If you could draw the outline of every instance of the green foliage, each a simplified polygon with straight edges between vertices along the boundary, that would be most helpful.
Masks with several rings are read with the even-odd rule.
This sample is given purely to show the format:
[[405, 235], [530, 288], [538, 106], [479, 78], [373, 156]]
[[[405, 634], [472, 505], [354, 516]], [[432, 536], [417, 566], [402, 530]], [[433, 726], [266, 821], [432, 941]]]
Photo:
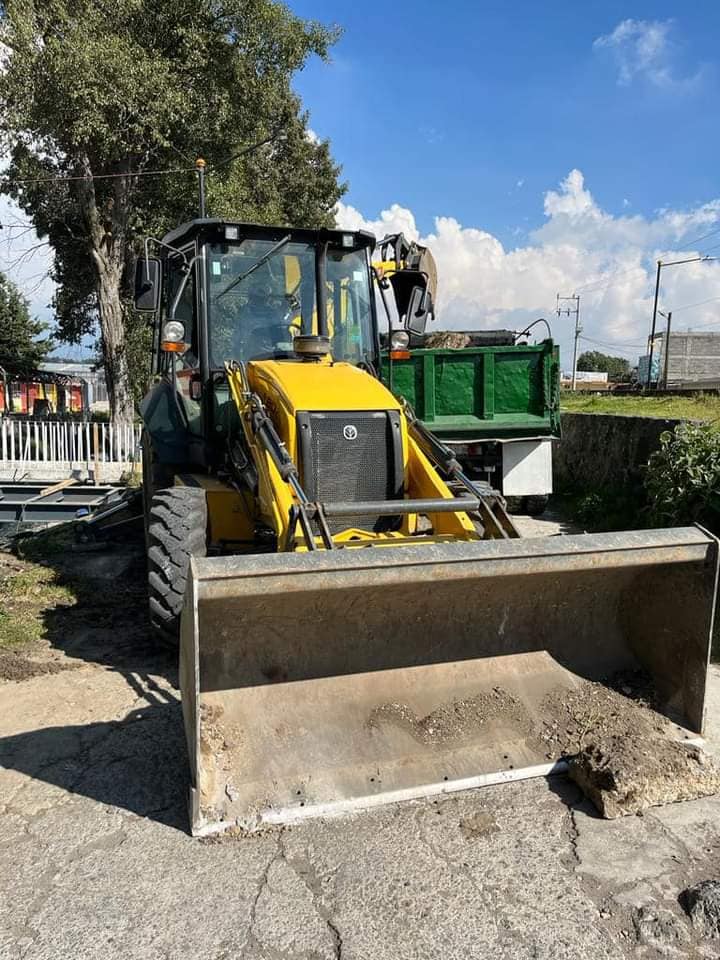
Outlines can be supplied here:
[[126, 313], [126, 348], [130, 378], [130, 386], [136, 406], [146, 394], [150, 384], [152, 339], [152, 329], [148, 324], [145, 316], [140, 315], [130, 308]]
[[[200, 155], [208, 162], [208, 207], [211, 214], [253, 221], [321, 226], [331, 223], [334, 206], [344, 191], [327, 144], [308, 138], [307, 118], [291, 85], [293, 75], [314, 55], [326, 58], [338, 31], [298, 17], [276, 0], [28, 0], [7, 0], [0, 4], [0, 43], [6, 44], [5, 67], [0, 73], [0, 145], [12, 158], [4, 188], [21, 205], [54, 252], [53, 278], [59, 286], [54, 302], [61, 337], [73, 343], [100, 324], [111, 395], [121, 380], [128, 394], [132, 348], [124, 341], [124, 325], [131, 324], [127, 307], [131, 265], [144, 235], [162, 236], [168, 229], [197, 214], [197, 187], [193, 161]], [[106, 177], [111, 179], [17, 184], [19, 178]], [[144, 175], [163, 168], [178, 171], [169, 177]]]
[[601, 532], [635, 528], [642, 525], [639, 520], [643, 506], [643, 499], [633, 487], [618, 485], [584, 493], [570, 492], [564, 497], [565, 508], [572, 521], [588, 532]]
[[46, 325], [39, 321], [30, 317], [27, 302], [21, 295], [16, 286], [4, 275], [0, 273], [0, 365], [10, 376], [23, 376], [35, 370], [46, 356], [51, 346], [51, 340], [42, 336], [46, 329]]
[[606, 372], [610, 379], [618, 379], [630, 374], [630, 362], [624, 358], [605, 354], [598, 351], [588, 351], [583, 353], [578, 357], [577, 366], [578, 371], [589, 371]]
[[707, 424], [682, 423], [673, 432], [667, 431], [660, 436], [660, 448], [650, 456], [644, 480], [649, 506], [649, 516], [654, 525], [674, 525], [699, 522], [716, 529], [720, 524], [720, 434]]

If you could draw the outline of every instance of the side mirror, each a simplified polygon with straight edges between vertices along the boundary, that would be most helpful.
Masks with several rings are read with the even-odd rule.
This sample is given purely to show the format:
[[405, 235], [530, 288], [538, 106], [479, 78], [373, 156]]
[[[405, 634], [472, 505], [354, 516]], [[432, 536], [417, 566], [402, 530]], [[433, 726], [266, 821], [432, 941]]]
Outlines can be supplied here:
[[143, 258], [137, 259], [135, 273], [135, 309], [140, 312], [154, 313], [159, 309], [162, 284], [162, 268], [160, 260], [156, 258]]
[[434, 311], [431, 294], [427, 289], [420, 286], [414, 286], [410, 294], [406, 317], [406, 325], [409, 332], [421, 337], [424, 333], [429, 317], [433, 315]]

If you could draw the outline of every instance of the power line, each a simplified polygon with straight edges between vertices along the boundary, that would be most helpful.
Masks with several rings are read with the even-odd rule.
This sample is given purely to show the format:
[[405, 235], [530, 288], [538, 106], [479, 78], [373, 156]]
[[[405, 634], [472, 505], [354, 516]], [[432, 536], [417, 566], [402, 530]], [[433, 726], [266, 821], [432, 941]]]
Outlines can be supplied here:
[[719, 233], [720, 233], [720, 227], [717, 227], [710, 232], [700, 237], [690, 241], [686, 241], [687, 245], [691, 246]]
[[[186, 167], [158, 169], [144, 171], [130, 171], [108, 174], [94, 174], [79, 176], [64, 176], [25, 178], [20, 178], [4, 181], [3, 186], [8, 186], [43, 183], [82, 182], [130, 177], [153, 176], [166, 176], [197, 171], [197, 162], [192, 166]], [[207, 165], [212, 169], [217, 169], [226, 165], [275, 141], [283, 129], [279, 126], [266, 137], [216, 162]], [[183, 153], [173, 146], [174, 151], [188, 160]]]
[[720, 318], [715, 318], [717, 319], [707, 321], [695, 322], [692, 323], [692, 328], [702, 328], [715, 326], [720, 324]]
[[128, 171], [120, 173], [106, 174], [96, 174], [81, 176], [64, 176], [29, 178], [22, 178], [4, 181], [1, 186], [6, 187], [27, 184], [53, 183], [76, 182], [87, 182], [128, 177], [157, 176], [176, 175], [182, 173], [195, 172], [195, 167], [163, 169], [144, 171]]
[[610, 342], [602, 341], [589, 337], [581, 336], [580, 339], [584, 341], [592, 344], [610, 349], [624, 350], [629, 351], [635, 349], [642, 349], [647, 345], [643, 343], [636, 343], [625, 341], [620, 341]]
[[[629, 269], [612, 273], [607, 277], [596, 279], [576, 288], [576, 292], [589, 292], [596, 293], [608, 288], [613, 285], [619, 279], [633, 273], [640, 271], [646, 272], [646, 268], [642, 265], [638, 265]], [[711, 231], [701, 236], [688, 241], [683, 241], [683, 246], [691, 247], [706, 239], [716, 236], [720, 231], [720, 227], [716, 227]], [[720, 242], [710, 247], [706, 252], [720, 247]]]
[[673, 313], [676, 313], [682, 310], [685, 310], [700, 306], [715, 301], [720, 300], [720, 296], [716, 296], [701, 301], [689, 304], [682, 305], [679, 307], [673, 307]]
[[[616, 279], [641, 270], [646, 273], [645, 267], [639, 265], [624, 271], [610, 274], [611, 277], [599, 278], [575, 289], [577, 291], [596, 293], [613, 285]], [[598, 290], [588, 289], [597, 286], [595, 285], [601, 284]]]

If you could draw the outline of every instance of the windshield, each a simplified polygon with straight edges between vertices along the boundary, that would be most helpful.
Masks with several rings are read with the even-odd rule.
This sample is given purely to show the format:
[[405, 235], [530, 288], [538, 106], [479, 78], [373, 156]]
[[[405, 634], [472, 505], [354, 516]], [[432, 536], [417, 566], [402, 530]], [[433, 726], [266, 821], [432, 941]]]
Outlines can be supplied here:
[[[208, 308], [211, 367], [222, 367], [225, 361], [293, 357], [293, 339], [295, 335], [317, 333], [315, 247], [304, 243], [246, 239], [237, 243], [213, 244], [208, 247]], [[356, 363], [373, 356], [373, 341], [369, 271], [366, 251], [331, 250], [327, 253], [327, 318], [333, 359]]]

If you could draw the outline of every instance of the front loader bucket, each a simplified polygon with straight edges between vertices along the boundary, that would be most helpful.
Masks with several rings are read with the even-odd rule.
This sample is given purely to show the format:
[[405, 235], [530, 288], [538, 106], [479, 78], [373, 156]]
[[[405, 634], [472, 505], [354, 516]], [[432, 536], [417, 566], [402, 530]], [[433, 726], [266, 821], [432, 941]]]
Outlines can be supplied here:
[[689, 528], [534, 539], [371, 548], [193, 560], [182, 621], [181, 689], [191, 768], [191, 826], [194, 834], [207, 834], [235, 824], [252, 829], [269, 822], [283, 822], [550, 772], [559, 757], [541, 736], [544, 703], [580, 690], [585, 679], [603, 681], [627, 670], [642, 670], [654, 687], [657, 709], [673, 721], [676, 736], [701, 734], [718, 562], [717, 541], [699, 528]]

